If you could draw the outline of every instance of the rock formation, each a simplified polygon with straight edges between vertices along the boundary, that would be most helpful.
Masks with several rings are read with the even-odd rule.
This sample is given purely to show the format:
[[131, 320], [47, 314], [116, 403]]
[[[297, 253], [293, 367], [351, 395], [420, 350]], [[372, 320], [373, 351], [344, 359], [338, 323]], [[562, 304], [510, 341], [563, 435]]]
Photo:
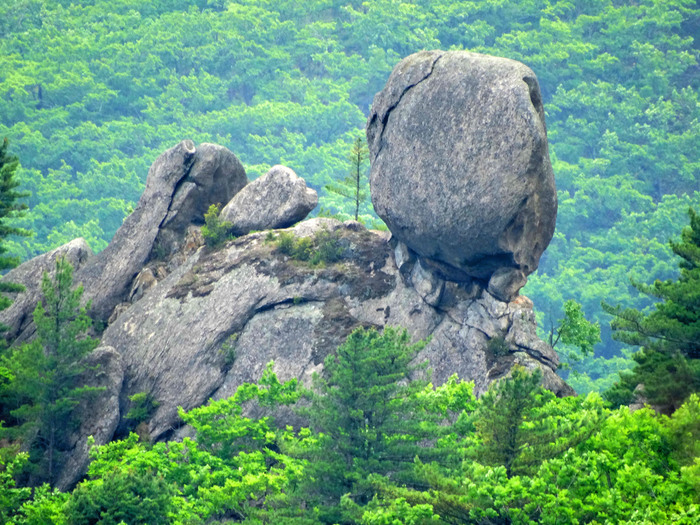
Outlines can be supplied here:
[[164, 257], [173, 253], [178, 248], [177, 244], [190, 224], [203, 224], [203, 214], [211, 204], [227, 201], [247, 183], [246, 173], [235, 155], [224, 147], [212, 144], [202, 144], [197, 148], [191, 140], [184, 140], [158, 157], [149, 170], [145, 190], [133, 213], [127, 217], [107, 248], [75, 273], [75, 280], [85, 286], [85, 299], [92, 301], [91, 315], [105, 322], [109, 318], [115, 307], [127, 297], [133, 280], [153, 255]]
[[41, 296], [41, 280], [44, 272], [52, 273], [55, 268], [55, 262], [57, 258], [64, 257], [69, 261], [75, 270], [80, 270], [94, 254], [83, 238], [72, 241], [51, 251], [36, 257], [24, 263], [7, 273], [2, 279], [6, 282], [19, 284], [25, 287], [25, 292], [6, 294], [14, 301], [8, 308], [0, 312], [0, 322], [8, 327], [3, 335], [8, 340], [18, 344], [26, 341], [34, 335], [33, 320], [32, 314]]
[[[386, 88], [377, 98], [367, 131], [373, 157], [373, 191], [392, 232], [368, 231], [358, 222], [316, 218], [293, 225], [316, 204], [316, 196], [289, 169], [277, 166], [258, 182], [245, 186], [245, 173], [233, 153], [217, 145], [194, 146], [188, 139], [162, 154], [150, 168], [145, 193], [107, 249], [92, 258], [80, 240], [22, 265], [6, 278], [27, 285], [26, 299], [17, 298], [14, 308], [0, 313], [0, 322], [12, 324], [12, 333], [24, 340], [31, 336], [31, 313], [38, 297], [39, 276], [60, 252], [67, 252], [76, 266], [75, 280], [85, 286], [85, 299], [93, 299], [93, 314], [109, 323], [91, 360], [100, 366], [98, 380], [108, 387], [96, 405], [81, 407], [86, 419], [69, 440], [74, 450], [60, 475], [60, 488], [66, 488], [79, 479], [87, 466], [87, 435], [100, 445], [129, 430], [124, 417], [132, 394], [146, 392], [159, 404], [146, 425], [153, 441], [181, 436], [177, 406], [189, 410], [209, 400], [230, 396], [242, 382], [258, 380], [266, 364], [273, 359], [280, 380], [296, 377], [306, 383], [355, 327], [405, 326], [414, 339], [431, 338], [418, 357], [429, 361], [438, 385], [456, 372], [462, 379], [474, 381], [476, 394], [482, 394], [493, 380], [508, 374], [514, 364], [541, 369], [545, 386], [561, 396], [574, 393], [555, 373], [559, 361], [555, 352], [537, 337], [532, 302], [516, 295], [525, 275], [533, 270], [551, 235], [556, 205], [546, 154], [544, 128], [534, 76], [522, 65], [468, 54], [421, 53], [398, 65]], [[297, 238], [308, 237], [316, 253], [328, 242], [340, 259], [319, 265], [290, 258], [274, 240], [280, 231], [249, 233], [250, 229], [284, 227]], [[246, 234], [215, 249], [205, 246], [199, 228], [209, 204], [230, 201], [225, 217]], [[495, 124], [520, 120], [516, 130], [488, 132], [486, 118], [494, 118]], [[478, 111], [460, 106], [470, 98], [494, 108]], [[425, 119], [443, 122], [444, 135], [426, 125]], [[419, 109], [429, 101], [436, 114]], [[412, 197], [401, 185], [416, 190]], [[432, 195], [434, 188], [449, 195]], [[455, 189], [446, 186], [452, 176]]]
[[371, 166], [370, 185], [375, 210], [396, 237], [448, 278], [465, 281], [472, 277], [488, 284], [492, 293], [506, 300], [514, 298], [538, 263], [553, 234], [557, 207], [553, 173], [549, 160], [543, 109], [537, 79], [530, 69], [518, 62], [466, 52], [429, 51], [417, 53], [402, 60], [394, 69], [385, 88], [375, 97], [367, 128]]
[[[324, 358], [340, 344], [351, 330], [359, 326], [404, 325], [415, 339], [433, 336], [419, 358], [430, 360], [435, 382], [441, 383], [454, 373], [475, 381], [476, 393], [482, 393], [491, 381], [508, 373], [513, 363], [543, 368], [548, 386], [560, 395], [571, 392], [554, 373], [558, 363], [557, 355], [536, 336], [532, 305], [526, 299], [510, 303], [501, 302], [476, 285], [467, 287], [443, 282], [441, 297], [431, 306], [421, 295], [422, 282], [404, 282], [396, 265], [387, 234], [355, 229], [331, 219], [312, 219], [291, 230], [297, 236], [314, 236], [324, 229], [334, 233], [344, 252], [340, 261], [320, 268], [291, 259], [266, 240], [266, 233], [255, 233], [232, 241], [219, 251], [200, 250], [119, 317], [103, 334], [102, 342], [120, 351], [125, 367], [124, 397], [145, 390], [161, 403], [148, 426], [153, 439], [165, 439], [178, 424], [177, 407], [191, 409], [211, 398], [229, 397], [242, 382], [257, 380], [268, 361], [275, 360], [275, 370], [283, 381], [296, 376], [307, 383], [314, 371], [321, 371]], [[495, 338], [504, 342], [496, 351], [488, 343]]]
[[289, 227], [304, 219], [317, 206], [318, 198], [316, 191], [307, 187], [305, 181], [296, 175], [294, 171], [284, 166], [277, 165], [270, 169], [266, 174], [255, 180], [234, 196], [223, 209], [220, 214], [220, 220], [231, 222], [233, 226], [232, 233], [237, 236], [244, 235], [252, 231]]

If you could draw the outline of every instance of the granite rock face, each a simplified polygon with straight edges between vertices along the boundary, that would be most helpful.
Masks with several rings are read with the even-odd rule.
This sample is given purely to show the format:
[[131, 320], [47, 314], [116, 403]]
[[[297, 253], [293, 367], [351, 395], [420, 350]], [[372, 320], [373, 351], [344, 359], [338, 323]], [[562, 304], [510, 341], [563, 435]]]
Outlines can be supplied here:
[[76, 418], [81, 424], [68, 435], [64, 456], [67, 458], [60, 471], [55, 483], [59, 490], [69, 490], [85, 474], [89, 461], [88, 437], [92, 436], [96, 445], [104, 445], [111, 440], [121, 418], [119, 403], [124, 376], [124, 372], [120, 354], [113, 348], [101, 345], [85, 358], [87, 368], [79, 382], [83, 386], [99, 387], [104, 389], [81, 403], [77, 409]]
[[308, 187], [303, 179], [297, 176], [292, 169], [277, 164], [264, 175], [252, 182], [235, 195], [220, 213], [220, 220], [233, 223], [232, 233], [237, 236], [244, 235], [251, 231], [289, 227], [304, 219], [317, 206], [318, 198], [316, 191]]
[[490, 289], [504, 300], [515, 298], [527, 275], [534, 271], [553, 234], [557, 208], [556, 188], [549, 158], [543, 109], [537, 79], [529, 68], [515, 61], [466, 52], [429, 51], [410, 55], [396, 66], [385, 87], [375, 98], [367, 127], [371, 166], [370, 183], [374, 207], [396, 238], [425, 259], [432, 260], [443, 276], [457, 280], [476, 279], [487, 284], [496, 271], [500, 272]]
[[[394, 263], [394, 249], [388, 235], [362, 229], [330, 219], [310, 219], [289, 230], [299, 237], [316, 235], [319, 231], [333, 231], [344, 251], [340, 261], [319, 268], [294, 260], [279, 252], [275, 244], [265, 241], [266, 233], [254, 233], [231, 241], [218, 251], [200, 250], [131, 306], [106, 330], [101, 341], [120, 352], [126, 372], [121, 407], [125, 411], [127, 395], [146, 391], [160, 403], [148, 426], [152, 440], [170, 438], [179, 424], [178, 405], [187, 410], [213, 399], [229, 397], [241, 383], [258, 380], [266, 364], [272, 359], [281, 381], [295, 377], [308, 384], [313, 372], [322, 372], [324, 358], [338, 347], [354, 327], [396, 325], [406, 327], [415, 339], [433, 336], [419, 358], [430, 360], [434, 381], [439, 384], [456, 372], [462, 378], [475, 381], [477, 395], [483, 392], [492, 381], [506, 375], [514, 364], [541, 368], [551, 389], [562, 396], [573, 392], [554, 372], [558, 363], [556, 353], [536, 336], [532, 304], [522, 298], [512, 303], [501, 301], [474, 283], [468, 285], [446, 282], [422, 268], [417, 260], [405, 261], [402, 270]], [[487, 341], [497, 337], [504, 339], [508, 350], [495, 355]]]
[[[229, 199], [247, 183], [245, 171], [235, 155], [224, 147], [212, 144], [202, 144], [198, 147], [190, 140], [183, 141], [161, 154], [150, 167], [144, 191], [135, 209], [125, 220], [106, 249], [94, 256], [83, 240], [75, 240], [62, 247], [24, 263], [5, 278], [12, 282], [17, 282], [26, 286], [28, 291], [18, 295], [13, 306], [0, 314], [0, 321], [12, 326], [8, 336], [22, 341], [31, 338], [34, 333], [31, 315], [40, 294], [40, 281], [42, 272], [50, 269], [57, 254], [65, 252], [75, 269], [73, 282], [84, 285], [84, 302], [91, 301], [90, 315], [97, 320], [108, 321], [116, 307], [131, 298], [135, 279], [153, 258], [169, 258], [173, 266], [182, 260], [182, 253], [186, 250], [191, 226], [204, 224], [203, 216], [210, 205]], [[177, 253], [181, 258], [172, 257]]]
[[85, 286], [85, 299], [92, 301], [91, 315], [101, 320], [107, 320], [116, 306], [128, 296], [134, 278], [157, 251], [167, 254], [177, 248], [176, 242], [191, 223], [203, 224], [203, 215], [210, 205], [230, 197], [244, 186], [247, 180], [242, 166], [233, 153], [219, 145], [203, 144], [198, 147], [190, 140], [184, 140], [158, 157], [149, 170], [145, 190], [133, 213], [127, 217], [107, 248], [95, 257], [75, 274], [75, 280]]
[[2, 281], [19, 284], [25, 287], [24, 292], [6, 294], [13, 302], [7, 309], [0, 311], [0, 322], [8, 327], [3, 335], [9, 341], [24, 342], [34, 335], [32, 314], [41, 298], [41, 282], [44, 272], [51, 274], [55, 271], [55, 263], [57, 258], [64, 257], [76, 270], [80, 270], [94, 255], [84, 239], [78, 238], [49, 252], [36, 257], [12, 270], [2, 277]]
[[244, 168], [236, 156], [224, 147], [216, 144], [202, 143], [197, 149], [190, 169], [185, 178], [177, 184], [167, 215], [162, 222], [156, 244], [161, 252], [172, 253], [176, 251], [185, 231], [193, 223], [202, 224], [204, 215], [212, 204], [224, 205], [247, 185], [248, 181]]

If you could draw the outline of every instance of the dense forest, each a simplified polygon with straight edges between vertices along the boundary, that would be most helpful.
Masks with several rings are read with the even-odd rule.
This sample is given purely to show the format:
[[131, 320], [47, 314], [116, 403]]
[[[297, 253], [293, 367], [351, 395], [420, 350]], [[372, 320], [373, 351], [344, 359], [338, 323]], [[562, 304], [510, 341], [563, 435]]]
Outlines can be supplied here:
[[[368, 168], [357, 156], [372, 100], [400, 59], [422, 49], [461, 49], [521, 60], [537, 73], [544, 101], [551, 157], [558, 188], [559, 212], [555, 237], [523, 292], [535, 302], [541, 336], [555, 345], [565, 364], [563, 374], [582, 396], [560, 400], [538, 386], [539, 377], [519, 369], [477, 400], [458, 377], [435, 389], [427, 371], [411, 362], [422, 343], [410, 344], [402, 330], [356, 331], [326, 364], [327, 375], [307, 390], [294, 382], [280, 383], [269, 368], [259, 383], [241, 385], [235, 396], [180, 415], [194, 429], [196, 439], [150, 445], [139, 437], [139, 425], [153, 409], [153, 400], [143, 396], [132, 399], [133, 434], [94, 450], [88, 478], [69, 494], [53, 490], [45, 455], [25, 454], [4, 445], [48, 432], [85, 392], [62, 389], [66, 397], [47, 402], [36, 366], [43, 365], [41, 342], [4, 354], [0, 363], [0, 420], [11, 414], [16, 426], [0, 430], [0, 521], [16, 523], [364, 523], [369, 525], [447, 523], [697, 523], [700, 518], [700, 401], [688, 392], [700, 390], [697, 307], [700, 278], [700, 217], [690, 207], [700, 211], [700, 10], [694, 0], [488, 0], [482, 1], [230, 0], [4, 0], [0, 6], [0, 128], [2, 177], [15, 177], [11, 200], [28, 204], [28, 212], [2, 224], [0, 266], [11, 267], [10, 257], [26, 260], [82, 235], [96, 252], [104, 249], [142, 193], [149, 166], [160, 153], [183, 139], [222, 144], [237, 154], [252, 181], [277, 163], [289, 166], [320, 194], [318, 214], [346, 219], [357, 215], [370, 228], [383, 228], [364, 189], [358, 203], [342, 188], [350, 172]], [[75, 351], [88, 352], [96, 341], [79, 336], [90, 326], [66, 267], [63, 282], [43, 281], [44, 294], [68, 294]], [[623, 407], [643, 376], [649, 397], [670, 415]], [[273, 416], [280, 405], [288, 405], [309, 423], [306, 428], [277, 428]], [[34, 319], [49, 341], [53, 312], [42, 310]], [[245, 418], [242, 407], [258, 402], [267, 418]]]
[[[404, 56], [422, 49], [464, 49], [522, 60], [538, 74], [544, 99], [552, 160], [558, 186], [560, 205], [556, 236], [525, 291], [538, 308], [544, 337], [555, 329], [567, 300], [577, 301], [587, 318], [600, 324], [602, 342], [580, 363], [578, 349], [560, 344], [557, 349], [572, 362], [571, 383], [581, 392], [606, 389], [630, 363], [623, 347], [611, 338], [610, 317], [600, 308], [601, 301], [636, 308], [648, 307], [651, 301], [629, 284], [631, 278], [644, 283], [677, 276], [677, 266], [667, 241], [681, 232], [689, 205], [699, 205], [700, 123], [698, 45], [693, 37], [700, 32], [700, 12], [693, 0], [488, 1], [481, 2], [377, 0], [372, 2], [324, 0], [306, 2], [254, 0], [102, 1], [7, 0], [0, 9], [0, 136], [7, 136], [22, 165], [19, 176], [32, 211], [16, 225], [34, 231], [34, 237], [10, 242], [10, 253], [26, 259], [82, 235], [96, 252], [103, 249], [141, 194], [149, 165], [157, 155], [183, 138], [222, 144], [238, 154], [252, 180], [278, 162], [290, 166], [321, 194], [319, 212], [349, 217], [354, 212], [351, 200], [327, 189], [346, 176], [353, 140], [362, 132], [374, 94], [382, 88], [393, 66]], [[368, 226], [380, 224], [366, 198], [359, 213]]]
[[[695, 393], [669, 418], [647, 408], [631, 412], [626, 406], [610, 411], [597, 393], [560, 399], [539, 386], [540, 376], [516, 367], [509, 379], [497, 382], [476, 401], [472, 393], [473, 383], [464, 383], [455, 376], [437, 389], [426, 380], [425, 366], [412, 364], [422, 342], [410, 344], [406, 332], [386, 327], [383, 333], [359, 328], [325, 362], [325, 378], [316, 376], [312, 390], [301, 387], [295, 379], [281, 384], [269, 364], [258, 384], [243, 383], [232, 396], [179, 415], [193, 430], [194, 438], [149, 444], [137, 426], [155, 406], [147, 396], [133, 396], [130, 414], [135, 431], [127, 437], [93, 449], [88, 477], [70, 492], [60, 492], [45, 484], [33, 490], [14, 484], [31, 460], [36, 481], [42, 461], [22, 453], [9, 456], [4, 448], [0, 459], [0, 519], [13, 524], [209, 524], [237, 522], [251, 524], [356, 524], [373, 525], [593, 523], [694, 525], [700, 518], [700, 400]], [[290, 406], [310, 424], [297, 429], [274, 422], [274, 411]], [[253, 403], [266, 417], [245, 417]]]

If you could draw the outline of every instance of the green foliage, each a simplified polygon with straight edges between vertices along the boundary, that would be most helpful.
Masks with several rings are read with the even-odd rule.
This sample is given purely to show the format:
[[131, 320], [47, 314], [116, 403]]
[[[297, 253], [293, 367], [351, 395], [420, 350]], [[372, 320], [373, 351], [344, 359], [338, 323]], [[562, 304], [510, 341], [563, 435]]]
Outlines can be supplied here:
[[[470, 460], [446, 469], [433, 464], [416, 463], [416, 474], [425, 484], [418, 490], [384, 482], [376, 483], [380, 496], [369, 505], [363, 516], [363, 523], [402, 523], [403, 516], [409, 516], [418, 523], [476, 524], [491, 523], [549, 524], [562, 523], [693, 523], [698, 519], [696, 463], [679, 469], [674, 460], [678, 435], [688, 444], [697, 439], [697, 425], [691, 422], [697, 398], [676, 423], [647, 409], [632, 413], [625, 407], [612, 412], [605, 409], [599, 395], [558, 399], [538, 388], [534, 376], [516, 368], [512, 378], [495, 384], [479, 401], [472, 415], [475, 433], [466, 435], [460, 445]], [[514, 424], [507, 420], [507, 415], [517, 417]], [[497, 402], [505, 411], [499, 412], [494, 408]]]
[[125, 471], [118, 471], [109, 476], [81, 483], [72, 493], [65, 509], [65, 518], [68, 523], [79, 525], [99, 524], [104, 525], [118, 525], [122, 523], [161, 523], [176, 510], [173, 503], [175, 488], [162, 477], [146, 471], [133, 472]]
[[221, 347], [221, 353], [223, 354], [225, 367], [228, 369], [233, 365], [236, 359], [236, 349], [239, 333], [234, 333], [228, 337]]
[[[18, 157], [8, 154], [9, 142], [5, 137], [0, 148], [0, 272], [4, 272], [16, 266], [19, 262], [18, 257], [7, 256], [8, 248], [5, 242], [9, 236], [29, 236], [30, 232], [12, 225], [12, 220], [23, 216], [27, 208], [26, 204], [17, 201], [28, 196], [28, 192], [20, 192], [16, 190], [20, 183], [16, 177], [16, 170], [19, 165]], [[0, 292], [18, 292], [23, 290], [22, 286], [16, 284], [2, 281], [0, 285]], [[10, 298], [0, 294], [0, 310], [7, 308], [11, 303]]]
[[3, 523], [8, 523], [11, 517], [16, 514], [22, 503], [30, 499], [31, 495], [31, 489], [27, 488], [20, 488], [16, 487], [15, 478], [22, 469], [28, 460], [28, 455], [25, 453], [18, 453], [8, 447], [0, 450], [0, 521]]
[[285, 255], [294, 256], [296, 246], [297, 242], [295, 235], [291, 232], [281, 232], [276, 236], [273, 234], [278, 250]]
[[587, 320], [583, 314], [581, 305], [573, 300], [569, 300], [564, 303], [564, 317], [558, 320], [557, 325], [550, 326], [549, 337], [549, 344], [558, 351], [559, 355], [564, 358], [564, 366], [568, 367], [572, 363], [580, 361], [583, 356], [589, 356], [593, 355], [595, 345], [601, 341], [600, 334], [600, 326], [598, 322], [593, 323]]
[[283, 499], [282, 488], [298, 483], [305, 462], [288, 457], [279, 452], [283, 441], [289, 440], [289, 430], [276, 428], [273, 417], [250, 418], [243, 415], [243, 405], [256, 404], [259, 408], [269, 410], [296, 402], [301, 394], [295, 379], [280, 384], [269, 363], [259, 384], [242, 384], [231, 398], [215, 401], [187, 413], [179, 411], [183, 421], [193, 427], [196, 433], [196, 440], [186, 438], [180, 442], [163, 442], [152, 445], [139, 442], [137, 434], [131, 434], [126, 440], [113, 442], [93, 449], [88, 479], [74, 490], [65, 509], [69, 523], [97, 523], [94, 516], [99, 516], [101, 523], [117, 523], [122, 519], [129, 523], [211, 523], [220, 520], [241, 520], [257, 512], [257, 507]]
[[84, 385], [87, 368], [83, 361], [84, 357], [97, 346], [99, 341], [86, 335], [91, 325], [91, 320], [80, 303], [83, 291], [81, 285], [73, 290], [73, 268], [65, 258], [57, 258], [52, 276], [44, 272], [41, 285], [43, 298], [34, 311], [34, 321], [38, 335], [34, 341], [12, 349], [9, 354], [3, 357], [3, 365], [12, 373], [12, 379], [4, 388], [4, 396], [15, 408], [10, 411], [12, 427], [2, 429], [3, 433], [12, 438], [19, 438], [24, 446], [31, 449], [45, 467], [41, 476], [52, 482], [63, 438], [76, 422], [72, 417], [74, 408], [86, 397], [101, 389]]
[[229, 222], [220, 220], [219, 216], [220, 212], [220, 206], [216, 204], [212, 204], [204, 215], [205, 225], [200, 229], [207, 245], [211, 247], [217, 247], [230, 238], [230, 232], [233, 225]]
[[625, 343], [643, 347], [634, 357], [636, 366], [631, 373], [625, 374], [609, 395], [612, 402], [629, 402], [637, 385], [643, 384], [643, 395], [651, 403], [673, 412], [691, 393], [700, 391], [700, 322], [697, 305], [700, 294], [700, 217], [690, 208], [690, 225], [683, 229], [680, 242], [670, 241], [670, 248], [680, 259], [680, 275], [677, 279], [661, 281], [657, 280], [651, 285], [632, 283], [640, 291], [659, 300], [648, 314], [632, 308], [613, 307], [604, 303], [603, 308], [614, 316], [612, 327], [615, 337]]
[[491, 357], [495, 358], [504, 356], [511, 352], [510, 346], [503, 336], [494, 336], [487, 341], [486, 348]]
[[531, 473], [545, 460], [558, 455], [573, 444], [587, 438], [600, 421], [602, 405], [593, 400], [583, 406], [577, 403], [581, 410], [574, 416], [564, 402], [554, 403], [554, 395], [540, 386], [542, 376], [539, 370], [529, 374], [524, 368], [515, 366], [510, 377], [494, 384], [480, 399], [474, 415], [474, 443], [467, 451], [470, 458], [485, 465], [494, 466], [502, 465], [508, 478], [521, 474]]
[[411, 483], [413, 461], [417, 455], [436, 460], [449, 454], [426, 445], [434, 445], [447, 429], [444, 422], [472, 406], [471, 384], [458, 383], [455, 378], [436, 391], [427, 381], [414, 378], [425, 366], [413, 364], [417, 352], [425, 346], [425, 342], [410, 344], [409, 335], [404, 331], [388, 327], [381, 334], [374, 329], [356, 329], [335, 354], [325, 360], [325, 377], [315, 377], [315, 393], [311, 399], [311, 407], [305, 412], [318, 436], [308, 447], [297, 452], [309, 460], [304, 481], [299, 487], [297, 500], [318, 509], [317, 519], [323, 523], [354, 523], [362, 514], [362, 507], [372, 500], [376, 492], [370, 475], [387, 477], [400, 483]]
[[340, 242], [340, 237], [338, 231], [330, 231], [323, 229], [315, 234], [313, 238], [307, 237], [303, 237], [297, 238], [293, 232], [281, 232], [277, 235], [271, 234], [269, 239], [273, 239], [279, 251], [284, 254], [289, 256], [298, 261], [307, 262], [312, 266], [321, 266], [327, 264], [331, 264], [341, 259], [344, 249]]
[[47, 483], [34, 489], [32, 498], [24, 503], [15, 517], [10, 523], [13, 525], [38, 525], [51, 524], [62, 525], [66, 523], [65, 516], [65, 505], [69, 498], [68, 494], [59, 492], [59, 491], [51, 488]]
[[143, 422], [148, 420], [159, 406], [159, 402], [153, 398], [153, 396], [145, 392], [139, 392], [132, 395], [128, 398], [130, 402], [130, 407], [125, 417], [126, 419], [131, 421], [131, 425], [134, 427]]
[[[516, 367], [510, 377], [497, 382], [476, 402], [472, 393], [473, 384], [459, 381], [455, 375], [437, 389], [424, 380], [410, 379], [425, 373], [415, 362], [415, 354], [425, 343], [410, 344], [406, 331], [388, 328], [383, 332], [359, 329], [325, 362], [326, 377], [315, 379], [316, 392], [306, 392], [293, 380], [280, 384], [270, 362], [258, 384], [242, 384], [232, 396], [179, 415], [197, 434], [178, 442], [142, 443], [136, 435], [92, 449], [88, 477], [70, 493], [62, 494], [45, 485], [33, 491], [15, 488], [11, 473], [27, 460], [24, 455], [3, 463], [9, 470], [0, 472], [0, 496], [5, 514], [13, 524], [76, 523], [279, 523], [313, 525], [321, 523], [406, 524], [417, 525], [507, 523], [529, 524], [596, 523], [695, 525], [700, 517], [699, 399], [695, 394], [669, 418], [646, 408], [632, 413], [625, 406], [610, 412], [597, 394], [559, 399], [539, 386], [539, 374]], [[281, 428], [270, 415], [303, 400], [301, 414], [310, 418], [311, 428]]]
[[339, 231], [329, 231], [324, 229], [315, 233], [314, 240], [314, 251], [310, 261], [312, 265], [331, 264], [336, 262], [341, 259], [344, 250], [340, 242]]

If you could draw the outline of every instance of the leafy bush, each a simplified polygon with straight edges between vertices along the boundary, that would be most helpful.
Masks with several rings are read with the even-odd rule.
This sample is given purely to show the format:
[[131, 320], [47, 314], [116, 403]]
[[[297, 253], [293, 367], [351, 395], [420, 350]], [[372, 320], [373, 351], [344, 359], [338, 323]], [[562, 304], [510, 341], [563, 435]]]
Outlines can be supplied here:
[[303, 237], [296, 240], [294, 249], [292, 255], [293, 258], [302, 261], [308, 261], [313, 258], [314, 252], [314, 245], [313, 240], [307, 237]]
[[286, 255], [292, 256], [294, 252], [296, 244], [296, 239], [293, 233], [289, 232], [282, 232], [275, 237], [274, 237], [278, 250], [282, 253]]
[[316, 234], [314, 239], [316, 246], [316, 250], [311, 260], [312, 265], [318, 265], [322, 263], [333, 263], [341, 259], [343, 249], [340, 243], [340, 238], [338, 232], [332, 232], [325, 229]]
[[211, 247], [216, 247], [220, 245], [231, 237], [229, 233], [233, 225], [227, 221], [221, 221], [219, 217], [220, 211], [220, 206], [217, 204], [212, 204], [204, 216], [205, 224], [202, 228], [201, 231], [207, 245]]
[[163, 519], [173, 509], [173, 497], [176, 491], [164, 478], [147, 471], [127, 471], [119, 470], [108, 476], [84, 482], [74, 490], [66, 507], [67, 522], [75, 525], [133, 523], [163, 523]]
[[340, 244], [339, 234], [325, 229], [316, 233], [313, 238], [305, 237], [298, 238], [291, 232], [282, 232], [276, 236], [268, 234], [266, 241], [273, 239], [277, 246], [278, 250], [282, 253], [300, 261], [309, 261], [312, 266], [319, 266], [336, 262], [341, 258], [343, 249]]
[[503, 336], [495, 336], [487, 341], [487, 350], [494, 358], [503, 356], [507, 355], [510, 351], [510, 346]]
[[234, 333], [226, 339], [226, 340], [222, 345], [220, 351], [224, 355], [225, 366], [227, 369], [231, 367], [235, 361], [236, 357], [236, 344], [240, 333]]
[[133, 425], [136, 425], [149, 419], [154, 412], [159, 407], [159, 402], [154, 399], [153, 396], [145, 392], [140, 392], [128, 397], [132, 405], [126, 415], [126, 419], [131, 420]]

